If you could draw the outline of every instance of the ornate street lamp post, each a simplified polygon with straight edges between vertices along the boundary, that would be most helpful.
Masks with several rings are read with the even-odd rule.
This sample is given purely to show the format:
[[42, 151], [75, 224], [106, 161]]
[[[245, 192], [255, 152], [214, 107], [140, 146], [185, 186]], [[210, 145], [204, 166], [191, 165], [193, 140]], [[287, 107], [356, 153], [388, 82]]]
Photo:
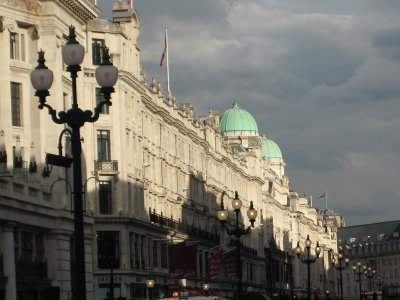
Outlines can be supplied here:
[[341, 253], [339, 253], [337, 263], [334, 257], [332, 260], [332, 264], [334, 268], [338, 271], [339, 271], [339, 284], [340, 296], [341, 300], [343, 300], [343, 280], [342, 271], [346, 269], [349, 265], [349, 258], [346, 256], [343, 260], [343, 254]]
[[80, 64], [82, 63], [84, 56], [84, 47], [76, 41], [75, 28], [70, 25], [69, 32], [68, 41], [62, 49], [62, 56], [72, 80], [72, 107], [68, 110], [57, 113], [51, 106], [46, 103], [46, 97], [50, 95], [49, 90], [53, 81], [53, 72], [45, 66], [44, 50], [39, 51], [38, 65], [31, 73], [31, 82], [36, 91], [35, 96], [39, 96], [39, 109], [46, 107], [53, 121], [58, 124], [67, 124], [71, 129], [71, 143], [73, 163], [74, 228], [75, 262], [74, 274], [75, 272], [76, 299], [81, 300], [85, 300], [86, 296], [84, 233], [82, 187], [81, 152], [81, 142], [80, 129], [87, 121], [92, 123], [98, 120], [101, 109], [105, 105], [111, 106], [111, 95], [114, 91], [114, 86], [118, 78], [118, 70], [109, 60], [108, 48], [104, 49], [103, 63], [95, 70], [95, 76], [98, 83], [101, 87], [101, 92], [104, 96], [104, 101], [102, 101], [95, 107], [94, 112], [87, 110], [84, 111], [78, 107], [76, 81], [77, 75], [81, 68]]
[[377, 281], [378, 287], [378, 291], [381, 291], [382, 290], [382, 286], [384, 282], [382, 278], [380, 277], [382, 276], [378, 276]]
[[152, 289], [154, 288], [155, 282], [154, 280], [150, 279], [146, 281], [146, 285], [148, 294], [148, 299], [152, 300], [153, 298], [153, 294]]
[[375, 270], [370, 267], [368, 267], [365, 271], [364, 273], [365, 275], [369, 280], [369, 291], [373, 291], [371, 290], [373, 289], [375, 293], [375, 290], [374, 277], [376, 274], [376, 270]]
[[330, 298], [330, 291], [328, 288], [325, 293], [326, 297], [327, 300], [331, 299]]
[[307, 266], [307, 290], [308, 300], [311, 300], [311, 282], [310, 265], [316, 262], [317, 258], [318, 259], [321, 252], [321, 247], [319, 246], [319, 242], [317, 242], [317, 244], [315, 248], [315, 251], [316, 257], [312, 258], [310, 256], [310, 251], [312, 242], [309, 238], [309, 235], [307, 235], [307, 238], [305, 242], [305, 246], [307, 251], [307, 254], [305, 258], [303, 252], [303, 251], [299, 244], [299, 242], [297, 243], [297, 247], [295, 248], [295, 252], [302, 263], [305, 263]]
[[205, 293], [205, 296], [208, 296], [208, 291], [210, 287], [208, 283], [204, 283], [203, 285], [202, 283], [202, 289]]
[[358, 282], [359, 282], [359, 286], [360, 298], [362, 300], [363, 299], [362, 282], [361, 276], [363, 275], [366, 268], [366, 265], [362, 266], [362, 264], [359, 260], [356, 267], [355, 263], [352, 267], [354, 274], [354, 275], [359, 278], [356, 278], [357, 283]]
[[228, 212], [224, 209], [223, 198], [225, 192], [222, 193], [221, 198], [221, 209], [217, 211], [217, 216], [222, 226], [226, 231], [229, 235], [234, 236], [236, 241], [236, 265], [237, 287], [237, 299], [242, 300], [242, 266], [240, 248], [241, 248], [241, 244], [240, 240], [241, 236], [248, 234], [250, 231], [251, 227], [254, 227], [254, 223], [257, 215], [257, 211], [253, 207], [253, 201], [250, 201], [250, 207], [247, 213], [251, 225], [245, 228], [239, 223], [239, 218], [240, 210], [242, 206], [242, 201], [239, 199], [237, 190], [235, 192], [235, 197], [232, 201], [232, 207], [234, 208], [234, 212], [236, 216], [236, 220], [235, 227], [232, 229], [227, 228], [225, 224], [228, 217]]

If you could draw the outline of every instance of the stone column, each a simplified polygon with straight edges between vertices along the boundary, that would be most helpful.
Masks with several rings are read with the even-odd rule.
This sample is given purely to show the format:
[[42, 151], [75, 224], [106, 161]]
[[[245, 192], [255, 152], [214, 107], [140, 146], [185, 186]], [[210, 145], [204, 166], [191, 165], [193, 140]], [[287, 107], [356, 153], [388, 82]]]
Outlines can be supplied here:
[[3, 238], [2, 239], [2, 246], [4, 269], [5, 276], [7, 277], [7, 281], [5, 294], [7, 300], [17, 300], [16, 293], [16, 271], [15, 264], [14, 241], [14, 227], [17, 225], [14, 223], [6, 223], [3, 227], [2, 234]]
[[56, 229], [47, 235], [46, 242], [46, 256], [48, 264], [48, 270], [50, 278], [56, 281], [60, 289], [60, 299], [64, 300], [68, 300], [69, 296], [71, 293], [71, 240], [72, 232], [67, 230]]
[[139, 264], [138, 269], [140, 270], [144, 269], [142, 267], [142, 254], [143, 256], [142, 249], [143, 251], [142, 244], [142, 235], [137, 235], [138, 244], [138, 248], [137, 259], [139, 260]]
[[130, 249], [129, 238], [129, 232], [127, 232], [121, 231], [120, 236], [121, 237], [120, 244], [120, 250], [121, 256], [120, 263], [121, 261], [120, 269], [130, 269], [129, 260], [129, 252], [128, 250]]

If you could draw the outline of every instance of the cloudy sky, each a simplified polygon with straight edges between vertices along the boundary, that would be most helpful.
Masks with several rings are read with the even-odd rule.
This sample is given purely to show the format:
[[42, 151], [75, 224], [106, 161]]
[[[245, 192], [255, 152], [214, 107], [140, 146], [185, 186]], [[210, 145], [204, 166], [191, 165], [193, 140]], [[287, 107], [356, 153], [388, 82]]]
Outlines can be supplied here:
[[[316, 199], [326, 191], [328, 195], [328, 207], [344, 215], [348, 225], [353, 225], [400, 219], [400, 175], [400, 33], [400, 1], [396, 0], [301, 0], [132, 0], [142, 22], [139, 44], [142, 51], [142, 64], [148, 75], [165, 82], [165, 69], [159, 66], [164, 40], [164, 28], [168, 27], [171, 80], [171, 88], [180, 103], [193, 103], [196, 114], [205, 114], [209, 107], [223, 112], [236, 102], [255, 117], [260, 131], [279, 144], [287, 164], [286, 173], [289, 177], [291, 188], [301, 195], [305, 193], [313, 196], [315, 208], [325, 208], [325, 201]], [[97, 0], [105, 18], [111, 19], [111, 0]]]

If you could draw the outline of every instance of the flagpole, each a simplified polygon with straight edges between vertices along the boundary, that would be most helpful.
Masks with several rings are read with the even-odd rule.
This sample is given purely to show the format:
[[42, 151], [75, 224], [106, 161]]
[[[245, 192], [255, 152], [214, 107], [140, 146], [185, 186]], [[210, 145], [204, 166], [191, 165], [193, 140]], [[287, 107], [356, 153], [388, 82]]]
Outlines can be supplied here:
[[168, 96], [172, 95], [171, 94], [170, 87], [170, 80], [169, 63], [169, 52], [168, 41], [168, 37], [167, 28], [165, 29], [166, 47], [166, 55], [167, 73], [167, 88]]
[[326, 208], [327, 211], [328, 208], [328, 203], [327, 192], [325, 192]]
[[310, 202], [312, 208], [313, 206], [312, 195], [310, 195]]

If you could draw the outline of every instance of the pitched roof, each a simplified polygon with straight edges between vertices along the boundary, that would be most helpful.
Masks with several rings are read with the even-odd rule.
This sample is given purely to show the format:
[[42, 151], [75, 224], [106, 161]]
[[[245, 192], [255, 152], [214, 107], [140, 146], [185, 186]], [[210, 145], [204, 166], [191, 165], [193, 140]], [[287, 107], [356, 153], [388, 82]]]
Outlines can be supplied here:
[[338, 245], [343, 246], [356, 244], [375, 243], [381, 242], [400, 241], [400, 219], [395, 221], [383, 222], [345, 227], [339, 228], [338, 231]]

